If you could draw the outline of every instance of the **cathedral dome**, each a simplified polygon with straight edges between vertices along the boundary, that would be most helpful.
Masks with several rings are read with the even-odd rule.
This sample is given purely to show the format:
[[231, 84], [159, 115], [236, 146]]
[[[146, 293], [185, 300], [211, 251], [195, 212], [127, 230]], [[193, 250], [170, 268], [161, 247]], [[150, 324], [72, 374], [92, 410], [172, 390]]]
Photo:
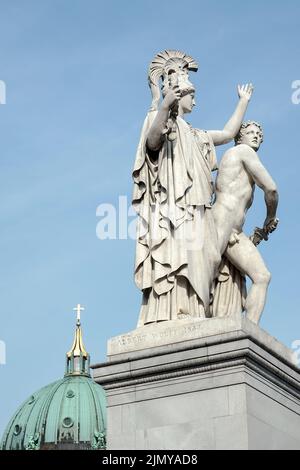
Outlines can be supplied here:
[[29, 397], [16, 412], [9, 423], [4, 433], [0, 448], [4, 450], [26, 450], [37, 449], [42, 450], [59, 449], [63, 450], [84, 449], [104, 449], [106, 440], [106, 399], [104, 390], [91, 378], [89, 370], [89, 355], [83, 346], [80, 320], [77, 321], [74, 343], [66, 359], [66, 372], [64, 378], [44, 387]]

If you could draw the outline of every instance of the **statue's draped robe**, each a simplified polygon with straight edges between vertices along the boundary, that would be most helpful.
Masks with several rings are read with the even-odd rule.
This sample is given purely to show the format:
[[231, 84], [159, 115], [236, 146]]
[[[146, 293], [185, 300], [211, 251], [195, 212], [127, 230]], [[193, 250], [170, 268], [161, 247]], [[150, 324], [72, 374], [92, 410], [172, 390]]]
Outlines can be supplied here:
[[221, 264], [219, 268], [219, 274], [214, 283], [213, 294], [213, 298], [210, 308], [212, 317], [240, 316], [244, 310], [247, 293], [246, 288], [246, 277], [223, 255]]
[[139, 216], [135, 266], [135, 281], [139, 289], [143, 290], [143, 297], [138, 326], [153, 322], [176, 319], [188, 316], [204, 318], [209, 315], [210, 291], [221, 260], [217, 247], [217, 237], [211, 209], [213, 190], [211, 171], [217, 167], [215, 151], [212, 140], [207, 132], [191, 128], [182, 118], [178, 117], [176, 121], [176, 141], [170, 142], [166, 137], [157, 159], [152, 159], [146, 145], [147, 134], [157, 113], [152, 111], [146, 116], [137, 152], [133, 175], [134, 182], [133, 205]]

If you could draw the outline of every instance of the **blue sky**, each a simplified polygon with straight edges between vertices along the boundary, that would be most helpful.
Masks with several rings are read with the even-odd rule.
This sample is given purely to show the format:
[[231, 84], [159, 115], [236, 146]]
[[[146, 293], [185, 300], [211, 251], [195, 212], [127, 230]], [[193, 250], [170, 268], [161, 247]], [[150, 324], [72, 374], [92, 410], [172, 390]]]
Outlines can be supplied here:
[[[151, 101], [146, 72], [149, 62], [156, 53], [166, 48], [181, 49], [199, 61], [199, 72], [191, 77], [197, 88], [197, 105], [189, 120], [196, 128], [221, 129], [236, 106], [236, 84], [253, 81], [255, 91], [246, 117], [263, 123], [266, 138], [259, 154], [278, 185], [280, 193], [279, 219], [281, 224], [269, 242], [261, 245], [261, 251], [273, 276], [261, 326], [288, 346], [300, 336], [298, 271], [299, 261], [298, 239], [299, 229], [299, 141], [300, 106], [291, 103], [292, 82], [300, 78], [299, 34], [300, 4], [293, 1], [242, 2], [233, 0], [222, 1], [132, 0], [42, 0], [0, 1], [1, 20], [0, 41], [0, 77], [7, 85], [7, 104], [0, 106], [0, 221], [0, 296], [1, 308], [0, 339], [7, 344], [7, 365], [0, 365], [0, 434], [19, 404], [39, 388], [63, 376], [65, 354], [72, 342], [74, 326], [73, 308], [78, 301], [87, 308], [83, 316], [85, 342], [94, 362], [105, 361], [107, 338], [135, 329], [140, 305], [140, 294], [133, 281], [134, 240], [99, 240], [96, 236], [96, 207], [102, 203], [117, 204], [119, 195], [127, 195], [130, 202], [132, 188], [131, 173], [141, 125]], [[247, 232], [263, 223], [265, 212], [262, 192], [258, 190], [247, 223]], [[219, 159], [225, 148], [218, 149]]]

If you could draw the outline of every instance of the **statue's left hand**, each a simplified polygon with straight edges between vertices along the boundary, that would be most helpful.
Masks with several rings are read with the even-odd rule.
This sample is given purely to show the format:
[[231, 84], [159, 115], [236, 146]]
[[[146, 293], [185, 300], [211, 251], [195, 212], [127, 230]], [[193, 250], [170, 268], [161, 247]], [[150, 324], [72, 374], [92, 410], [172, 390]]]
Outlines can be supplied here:
[[238, 94], [239, 98], [243, 98], [249, 101], [252, 95], [254, 88], [251, 82], [250, 84], [242, 85], [238, 85], [237, 90], [238, 88]]

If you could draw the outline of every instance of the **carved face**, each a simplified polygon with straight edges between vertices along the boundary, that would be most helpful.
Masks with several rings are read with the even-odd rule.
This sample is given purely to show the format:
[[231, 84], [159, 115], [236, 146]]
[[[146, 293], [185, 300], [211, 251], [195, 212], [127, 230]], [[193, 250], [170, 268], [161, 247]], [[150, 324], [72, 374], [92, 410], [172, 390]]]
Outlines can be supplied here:
[[261, 130], [254, 124], [251, 124], [244, 130], [240, 139], [240, 144], [245, 144], [249, 146], [255, 150], [258, 150], [262, 142], [263, 138]]
[[181, 114], [191, 113], [192, 110], [196, 103], [195, 100], [195, 96], [194, 92], [193, 92], [185, 94], [182, 98], [181, 96], [179, 103]]

